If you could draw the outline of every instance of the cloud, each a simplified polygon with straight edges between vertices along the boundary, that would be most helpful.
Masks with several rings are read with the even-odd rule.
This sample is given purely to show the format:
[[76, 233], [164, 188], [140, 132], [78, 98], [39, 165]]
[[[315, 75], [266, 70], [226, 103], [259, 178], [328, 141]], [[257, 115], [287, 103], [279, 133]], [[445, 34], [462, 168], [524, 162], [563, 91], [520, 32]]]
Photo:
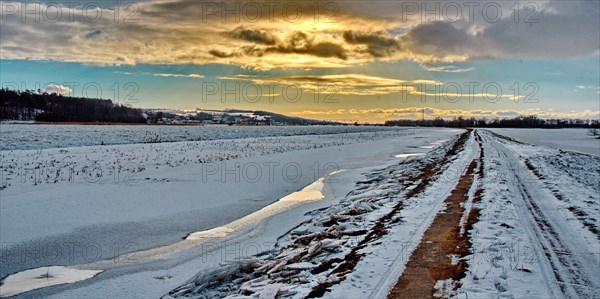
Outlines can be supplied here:
[[[143, 1], [135, 4], [135, 13], [127, 9], [128, 3], [117, 2], [120, 6], [97, 8], [93, 14], [82, 7], [62, 7], [59, 20], [37, 22], [33, 16], [22, 21], [19, 11], [12, 13], [12, 8], [44, 11], [46, 4], [36, 3], [0, 2], [3, 22], [0, 28], [0, 59], [54, 60], [99, 65], [173, 64], [203, 64], [218, 63], [238, 65], [251, 69], [266, 70], [277, 68], [338, 68], [356, 66], [375, 61], [413, 60], [427, 65], [432, 72], [463, 72], [469, 70], [454, 68], [443, 64], [481, 59], [556, 57], [571, 57], [599, 53], [599, 1], [549, 1], [532, 2], [536, 7], [534, 15], [523, 5], [516, 11], [511, 7], [514, 3], [497, 2], [504, 14], [494, 22], [482, 21], [484, 4], [476, 6], [473, 14], [479, 18], [472, 22], [466, 14], [468, 7], [459, 2], [463, 9], [463, 17], [455, 22], [445, 18], [443, 9], [434, 14], [433, 21], [423, 17], [423, 5], [417, 5], [415, 14], [408, 14], [402, 9], [406, 2], [394, 1], [378, 3], [347, 1], [329, 1], [322, 7], [331, 9], [331, 13], [322, 15], [316, 23], [313, 2], [303, 1], [269, 6], [270, 1], [242, 2], [229, 1], [217, 2], [172, 0], [168, 1]], [[283, 10], [290, 5], [301, 12], [297, 19], [290, 20], [291, 9]], [[119, 20], [115, 22], [115, 11], [120, 11]], [[97, 13], [99, 17], [95, 19], [88, 17]]]
[[600, 46], [598, 35], [600, 24], [598, 16], [600, 12], [598, 1], [552, 1], [538, 7], [531, 22], [527, 22], [525, 16], [532, 16], [531, 10], [524, 7], [500, 19], [496, 22], [484, 23], [454, 23], [441, 21], [422, 23], [412, 28], [404, 35], [400, 39], [406, 50], [422, 57], [430, 57], [430, 61], [462, 61], [472, 59], [516, 58], [545, 57], [570, 57], [598, 53]]
[[164, 73], [160, 73], [158, 74], [154, 74], [154, 76], [165, 77], [185, 78], [193, 78], [198, 79], [205, 78], [205, 76], [197, 74], [174, 74]]
[[422, 84], [435, 85], [441, 83], [433, 80], [403, 80], [358, 74], [340, 74], [338, 75], [328, 75], [316, 76], [312, 75], [302, 76], [270, 77], [236, 76], [226, 76], [217, 78], [224, 80], [238, 80], [249, 81], [258, 85], [294, 85], [306, 90], [321, 90], [326, 87], [327, 92], [343, 95], [380, 95], [404, 92], [417, 92], [415, 85]]
[[98, 36], [102, 34], [103, 32], [103, 31], [99, 29], [95, 29], [85, 34], [85, 38], [93, 38]]
[[420, 65], [425, 69], [429, 71], [437, 72], [456, 73], [463, 73], [468, 72], [474, 70], [474, 68], [473, 67], [467, 68], [461, 68], [451, 65], [434, 66], [432, 65], [422, 64], [424, 65]]
[[519, 112], [513, 111], [500, 111], [496, 113], [497, 116], [502, 117], [511, 117], [519, 115]]
[[71, 93], [72, 91], [72, 89], [66, 86], [61, 85], [57, 84], [48, 84], [44, 89], [43, 91], [49, 94], [51, 94], [53, 93], [62, 95]]
[[446, 110], [428, 107], [409, 107], [405, 108], [391, 108], [385, 109], [381, 108], [365, 109], [343, 109], [324, 111], [314, 111], [308, 110], [297, 112], [292, 112], [293, 115], [335, 115], [358, 114], [362, 115], [364, 117], [370, 117], [382, 119], [391, 118], [421, 118], [423, 112], [428, 118], [437, 117], [456, 117], [461, 116], [465, 117], [476, 116], [483, 116], [488, 117], [497, 115], [497, 112], [491, 111], [471, 110], [449, 109]]
[[245, 29], [244, 27], [238, 27], [230, 33], [230, 36], [244, 40], [260, 44], [271, 45], [275, 45], [276, 41], [275, 36], [268, 32], [264, 30]]
[[375, 57], [380, 57], [389, 56], [400, 49], [400, 47], [397, 40], [384, 31], [370, 32], [360, 32], [349, 30], [344, 32], [343, 33], [343, 37], [346, 42], [350, 44], [362, 44], [367, 45], [369, 54]]
[[600, 110], [590, 110], [563, 112], [556, 112], [551, 109], [546, 110], [541, 110], [527, 111], [522, 114], [525, 115], [535, 115], [541, 118], [569, 118], [590, 119], [596, 119], [596, 120], [600, 119]]
[[262, 57], [273, 54], [301, 54], [327, 58], [334, 57], [344, 60], [347, 58], [346, 51], [341, 45], [330, 42], [318, 42], [307, 33], [300, 31], [293, 32], [282, 40], [277, 38], [263, 30], [254, 30], [244, 29], [240, 27], [227, 35], [256, 43], [253, 45], [242, 45], [235, 49], [233, 49], [228, 52], [217, 49], [212, 49], [208, 52], [214, 56], [221, 58], [240, 57], [250, 56], [253, 57]]
[[434, 92], [427, 91], [423, 91], [419, 89], [410, 90], [410, 94], [417, 95], [434, 97], [435, 98], [443, 98], [449, 102], [454, 102], [459, 100], [459, 98], [484, 98], [490, 102], [496, 102], [501, 99], [518, 100], [524, 98], [525, 96], [510, 94], [503, 94], [481, 93], [483, 92], [477, 93], [473, 92], [473, 93], [464, 92], [456, 93], [444, 91], [444, 87]]
[[242, 76], [223, 76], [217, 78], [223, 80], [233, 80], [248, 81], [258, 85], [293, 85], [306, 90], [325, 90], [329, 93], [343, 95], [368, 96], [379, 95], [396, 94], [403, 93], [424, 98], [428, 97], [432, 97], [436, 99], [443, 99], [449, 102], [454, 102], [465, 98], [469, 99], [482, 98], [489, 102], [496, 102], [502, 100], [515, 100], [525, 98], [521, 95], [517, 96], [513, 94], [496, 94], [463, 90], [461, 86], [453, 82], [447, 84], [439, 81], [423, 79], [404, 80], [359, 74], [339, 74], [335, 75], [323, 75], [319, 76], [315, 75], [275, 77], [261, 77], [244, 75]]
[[260, 77], [244, 75], [219, 77], [219, 79], [234, 80], [248, 80], [258, 84], [285, 84], [306, 83], [312, 85], [322, 83], [339, 84], [351, 86], [388, 86], [412, 83], [440, 84], [440, 82], [432, 80], [404, 80], [366, 75], [362, 74], [338, 74], [336, 75], [324, 75], [320, 76], [314, 75], [298, 76], [276, 77]]
[[308, 110], [293, 112], [289, 114], [300, 116], [311, 117], [329, 117], [333, 116], [348, 117], [354, 116], [364, 119], [378, 119], [383, 120], [404, 118], [413, 119], [421, 119], [423, 112], [426, 118], [430, 119], [439, 117], [449, 119], [457, 117], [463, 117], [468, 118], [472, 117], [479, 118], [509, 118], [521, 115], [526, 116], [531, 115], [535, 115], [541, 118], [569, 118], [592, 119], [600, 117], [600, 111], [585, 110], [583, 111], [575, 111], [567, 113], [557, 113], [551, 110], [525, 110], [521, 111], [513, 110], [477, 110], [455, 109], [443, 109], [428, 107], [407, 107], [405, 108], [389, 108], [385, 109], [381, 108], [363, 109], [343, 109], [319, 111]]
[[221, 58], [227, 58], [235, 56], [235, 54], [231, 53], [227, 53], [223, 51], [215, 49], [212, 49], [208, 51], [208, 53], [214, 56]]
[[594, 91], [599, 94], [600, 94], [600, 86], [584, 85], [578, 85], [577, 88], [581, 90], [590, 90]]

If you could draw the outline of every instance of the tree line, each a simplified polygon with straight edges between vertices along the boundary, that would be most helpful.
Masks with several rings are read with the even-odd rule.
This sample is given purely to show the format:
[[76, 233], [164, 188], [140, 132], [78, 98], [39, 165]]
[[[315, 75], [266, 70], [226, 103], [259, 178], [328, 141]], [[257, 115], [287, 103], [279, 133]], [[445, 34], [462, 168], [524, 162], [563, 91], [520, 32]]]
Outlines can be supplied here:
[[503, 119], [489, 119], [467, 118], [459, 117], [449, 120], [444, 119], [440, 117], [434, 119], [422, 120], [403, 119], [386, 121], [385, 126], [409, 126], [432, 127], [479, 127], [502, 128], [600, 128], [600, 120], [568, 119], [541, 119], [534, 115], [529, 116], [518, 116], [513, 118]]
[[146, 122], [141, 109], [137, 109], [114, 103], [109, 99], [97, 99], [78, 97], [67, 97], [59, 94], [28, 90], [22, 91], [16, 91], [3, 88], [0, 91], [0, 120], [31, 120], [51, 122], [109, 122], [132, 123], [142, 123]]

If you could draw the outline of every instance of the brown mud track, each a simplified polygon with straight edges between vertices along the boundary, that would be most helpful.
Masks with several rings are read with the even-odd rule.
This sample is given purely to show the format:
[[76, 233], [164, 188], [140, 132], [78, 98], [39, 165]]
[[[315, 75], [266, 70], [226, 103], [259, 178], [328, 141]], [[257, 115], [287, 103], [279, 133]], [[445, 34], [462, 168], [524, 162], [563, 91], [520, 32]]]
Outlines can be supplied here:
[[[466, 172], [460, 177], [458, 183], [449, 196], [445, 201], [445, 209], [438, 213], [424, 235], [420, 243], [410, 257], [405, 269], [401, 276], [388, 295], [388, 298], [432, 298], [435, 291], [434, 286], [438, 280], [453, 279], [455, 290], [458, 286], [458, 281], [465, 276], [467, 265], [466, 261], [461, 257], [468, 255], [471, 245], [468, 233], [473, 224], [477, 221], [479, 209], [473, 208], [466, 212], [464, 204], [468, 199], [468, 192], [472, 187], [475, 175], [482, 175], [482, 153], [480, 149], [480, 156], [472, 161], [469, 165]], [[463, 231], [465, 232], [461, 235], [461, 220], [466, 213], [466, 221]], [[477, 189], [473, 201], [477, 202], [481, 195], [481, 189]], [[451, 255], [455, 255], [462, 258], [453, 265]], [[481, 147], [479, 136], [475, 133], [475, 138]]]
[[[404, 201], [401, 201], [387, 214], [382, 217], [369, 231], [365, 238], [354, 247], [351, 252], [342, 259], [338, 258], [327, 260], [313, 270], [313, 274], [327, 271], [337, 265], [331, 272], [335, 277], [314, 287], [308, 298], [322, 297], [328, 291], [330, 287], [345, 280], [345, 276], [353, 270], [364, 255], [358, 251], [387, 234], [388, 226], [401, 220], [396, 215], [401, 211], [404, 206]], [[471, 130], [462, 134], [445, 154], [441, 163], [430, 163], [419, 169], [419, 174], [398, 182], [406, 187], [413, 185], [415, 186], [405, 195], [405, 200], [414, 197], [425, 190], [431, 182], [432, 177], [441, 173], [445, 165], [463, 149], [469, 137]]]

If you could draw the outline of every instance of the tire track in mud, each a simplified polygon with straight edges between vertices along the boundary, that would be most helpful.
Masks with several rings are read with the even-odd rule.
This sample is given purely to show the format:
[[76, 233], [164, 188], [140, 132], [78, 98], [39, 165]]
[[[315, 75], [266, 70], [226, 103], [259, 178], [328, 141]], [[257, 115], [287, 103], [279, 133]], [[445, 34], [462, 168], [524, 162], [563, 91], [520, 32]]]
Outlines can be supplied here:
[[[482, 175], [482, 160], [481, 141], [478, 133], [473, 133], [480, 149], [478, 158], [473, 159], [468, 165], [465, 173], [459, 178], [456, 186], [445, 200], [445, 209], [439, 212], [425, 232], [421, 241], [411, 255], [402, 274], [392, 289], [388, 294], [387, 298], [428, 298], [434, 296], [436, 281], [452, 279], [453, 289], [457, 289], [460, 285], [458, 281], [465, 276], [467, 262], [463, 259], [469, 252], [471, 246], [469, 232], [474, 222], [476, 222], [479, 214], [479, 208], [472, 208], [467, 211], [464, 204], [469, 200], [469, 191], [475, 187], [475, 176]], [[478, 201], [481, 190], [478, 188], [474, 193], [473, 201]], [[461, 257], [457, 264], [452, 262], [452, 255]], [[461, 226], [461, 219], [466, 216], [466, 222]]]
[[[500, 143], [494, 140], [491, 144], [505, 162], [509, 163], [509, 168], [514, 181], [527, 212], [532, 218], [532, 231], [537, 242], [541, 248], [548, 263], [561, 293], [564, 298], [594, 298], [597, 294], [592, 291], [593, 285], [592, 281], [580, 270], [582, 266], [580, 262], [566, 244], [554, 227], [547, 219], [540, 207], [535, 201], [531, 191], [523, 181], [521, 177], [517, 174], [506, 151], [506, 147]], [[539, 180], [538, 176], [527, 176], [534, 177]], [[496, 138], [502, 138], [494, 134]]]
[[[527, 209], [535, 221], [535, 232], [540, 240], [544, 240], [547, 242], [539, 242], [543, 249], [545, 255], [552, 268], [555, 277], [561, 291], [566, 297], [570, 291], [569, 286], [573, 289], [579, 298], [592, 298], [586, 291], [592, 283], [579, 270], [581, 266], [578, 261], [568, 258], [574, 255], [564, 243], [553, 227], [545, 218], [539, 207], [533, 200], [532, 196], [520, 181], [519, 187]], [[564, 273], [563, 269], [567, 269], [568, 273]]]
[[[574, 206], [570, 206], [568, 209], [591, 233], [595, 235], [598, 240], [600, 240], [600, 231], [597, 225], [597, 220], [590, 217], [590, 214], [580, 207]], [[534, 166], [530, 160], [525, 159], [524, 163], [529, 170], [537, 177], [537, 179], [544, 183], [544, 186], [551, 191], [552, 194], [560, 201], [569, 202], [568, 196], [564, 194], [555, 186], [553, 186], [548, 182], [546, 177]], [[567, 174], [574, 179], [576, 179], [573, 175], [566, 170], [562, 170], [567, 172]], [[592, 217], [595, 214], [591, 213]]]

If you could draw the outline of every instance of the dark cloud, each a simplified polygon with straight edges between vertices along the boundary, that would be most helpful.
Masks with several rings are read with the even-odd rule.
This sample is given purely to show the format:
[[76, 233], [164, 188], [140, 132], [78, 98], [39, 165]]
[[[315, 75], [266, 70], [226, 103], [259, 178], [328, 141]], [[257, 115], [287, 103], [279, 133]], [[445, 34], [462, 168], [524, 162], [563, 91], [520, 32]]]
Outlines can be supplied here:
[[270, 33], [264, 30], [246, 29], [242, 27], [238, 27], [229, 34], [232, 37], [252, 42], [259, 44], [270, 45], [276, 45], [276, 38]]
[[402, 42], [409, 47], [411, 51], [421, 54], [431, 54], [443, 56], [448, 55], [466, 55], [476, 45], [476, 37], [470, 35], [465, 29], [457, 28], [453, 24], [445, 22], [434, 22], [417, 25], [405, 35], [402, 38]]
[[[312, 55], [322, 57], [336, 57], [342, 59], [346, 59], [347, 57], [345, 49], [341, 45], [333, 43], [327, 42], [319, 43], [312, 46], [306, 50], [306, 53]], [[302, 54], [302, 51], [298, 52]]]
[[397, 40], [382, 31], [374, 32], [360, 32], [349, 30], [343, 33], [343, 37], [346, 42], [350, 44], [363, 44], [367, 45], [370, 54], [375, 57], [381, 57], [388, 56], [392, 53], [396, 51], [400, 48]]
[[235, 55], [232, 53], [227, 53], [223, 51], [215, 49], [211, 49], [213, 50], [209, 50], [209, 54], [210, 54], [216, 57], [223, 58], [227, 58], [232, 57]]
[[521, 19], [516, 23], [514, 14], [501, 19], [497, 22], [486, 24], [477, 28], [472, 24], [455, 24], [447, 22], [439, 22], [423, 23], [414, 27], [406, 34], [400, 38], [403, 46], [413, 53], [428, 55], [441, 58], [451, 55], [461, 55], [465, 57], [475, 59], [529, 57], [568, 57], [591, 54], [599, 51], [600, 41], [598, 34], [600, 28], [599, 17], [600, 13], [598, 1], [576, 1], [570, 2], [559, 1], [549, 3], [545, 9], [536, 12], [534, 22], [525, 22], [523, 16], [529, 16], [532, 12], [523, 9], [517, 12]]
[[311, 46], [311, 41], [306, 33], [299, 31], [295, 31], [289, 39], [289, 44], [288, 48], [290, 48], [294, 50], [305, 50], [310, 48]]
[[[236, 56], [241, 56], [260, 57], [270, 54], [301, 54], [327, 58], [330, 57], [336, 57], [340, 59], [347, 59], [347, 53], [343, 46], [332, 42], [314, 42], [314, 38], [312, 38], [306, 33], [301, 31], [297, 31], [291, 34], [288, 39], [284, 41], [280, 41], [272, 35], [263, 30], [253, 30], [238, 28], [228, 35], [234, 35], [239, 38], [257, 43], [257, 45], [247, 45], [241, 46], [231, 53], [216, 49], [209, 50], [209, 54], [221, 58], [228, 58]], [[268, 46], [262, 46], [263, 44]]]
[[[549, 9], [541, 11], [534, 16], [539, 22], [530, 24], [522, 22], [514, 22], [512, 17], [503, 19], [484, 30], [479, 38], [481, 42], [491, 47], [495, 47], [501, 51], [501, 55], [517, 55], [521, 57], [537, 57], [541, 56], [552, 57], [562, 57], [578, 55], [587, 55], [599, 50], [600, 44], [600, 38], [598, 34], [600, 27], [600, 1], [557, 1], [549, 3]], [[526, 16], [530, 11], [520, 10], [520, 16]]]
[[347, 57], [345, 49], [341, 45], [331, 42], [322, 42], [314, 43], [313, 39], [307, 33], [300, 31], [295, 31], [289, 38], [286, 44], [278, 45], [280, 46], [267, 49], [268, 52], [291, 53], [311, 55], [321, 57], [336, 57], [342, 59], [346, 59]]
[[500, 111], [495, 113], [497, 114], [495, 115], [500, 116], [515, 116], [519, 115], [519, 113], [514, 111]]
[[103, 32], [103, 31], [99, 29], [95, 29], [95, 30], [89, 32], [85, 34], [85, 38], [93, 38], [98, 36], [102, 34]]

